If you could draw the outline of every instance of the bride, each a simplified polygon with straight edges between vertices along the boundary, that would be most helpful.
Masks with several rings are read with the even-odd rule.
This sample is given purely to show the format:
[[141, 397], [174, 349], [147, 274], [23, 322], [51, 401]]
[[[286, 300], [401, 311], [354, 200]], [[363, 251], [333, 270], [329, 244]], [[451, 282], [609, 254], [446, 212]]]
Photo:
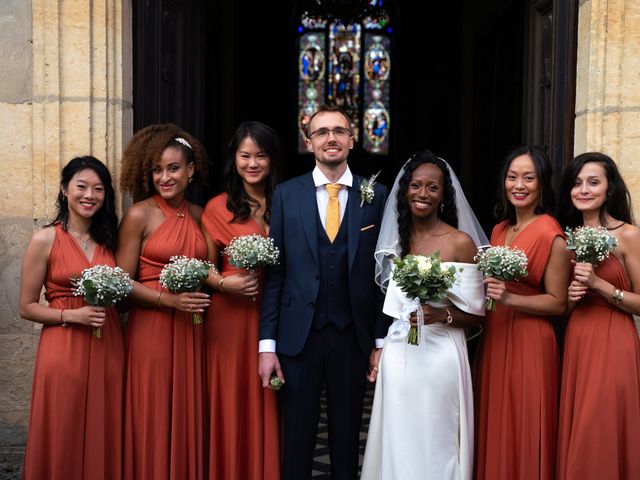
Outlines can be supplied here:
[[[488, 242], [466, 200], [456, 177], [446, 162], [428, 151], [422, 151], [410, 158], [398, 175], [386, 205], [376, 252], [376, 281], [386, 293], [383, 311], [395, 320], [389, 329], [383, 349], [372, 360], [369, 370], [369, 381], [377, 381], [361, 479], [407, 480], [414, 479], [471, 479], [473, 463], [473, 399], [464, 328], [477, 325], [484, 314], [483, 278], [474, 263], [477, 246]], [[448, 292], [446, 301], [433, 306], [422, 305], [424, 320], [418, 346], [406, 344], [410, 323], [416, 323], [417, 305], [402, 293], [391, 277], [393, 258], [410, 254], [430, 255], [438, 251], [442, 261], [463, 269], [458, 275], [459, 280]]]

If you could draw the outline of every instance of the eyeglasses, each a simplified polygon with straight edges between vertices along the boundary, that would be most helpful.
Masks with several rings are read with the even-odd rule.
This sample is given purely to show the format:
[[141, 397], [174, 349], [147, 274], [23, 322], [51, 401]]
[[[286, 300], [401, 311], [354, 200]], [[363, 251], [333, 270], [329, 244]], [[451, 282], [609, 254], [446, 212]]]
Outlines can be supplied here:
[[309, 134], [309, 138], [326, 139], [332, 132], [336, 138], [343, 138], [348, 137], [353, 135], [350, 129], [343, 127], [336, 127], [332, 129], [326, 128], [320, 128]]

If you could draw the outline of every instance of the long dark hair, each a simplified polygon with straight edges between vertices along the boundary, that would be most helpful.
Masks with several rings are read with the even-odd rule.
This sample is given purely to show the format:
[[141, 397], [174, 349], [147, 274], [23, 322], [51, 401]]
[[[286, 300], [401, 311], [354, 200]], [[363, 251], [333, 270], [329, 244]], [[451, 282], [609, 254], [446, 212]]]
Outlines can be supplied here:
[[509, 201], [506, 194], [505, 183], [512, 161], [516, 158], [523, 155], [527, 155], [531, 158], [535, 168], [540, 192], [538, 204], [533, 211], [537, 215], [548, 213], [554, 213], [555, 205], [555, 196], [552, 184], [553, 173], [551, 164], [548, 157], [544, 151], [539, 147], [531, 145], [524, 145], [515, 148], [508, 153], [503, 163], [501, 173], [499, 186], [494, 211], [495, 220], [499, 222], [506, 219], [510, 225], [516, 224], [516, 219], [515, 208]]
[[600, 209], [599, 218], [602, 225], [606, 226], [606, 213], [618, 220], [633, 224], [633, 216], [629, 191], [614, 161], [607, 155], [597, 152], [588, 152], [577, 156], [566, 166], [562, 177], [560, 195], [561, 200], [558, 210], [558, 216], [561, 223], [564, 227], [574, 228], [583, 224], [583, 218], [581, 213], [573, 204], [571, 200], [571, 192], [578, 174], [587, 163], [596, 162], [602, 166], [606, 174], [608, 186], [605, 200]]
[[455, 194], [455, 190], [452, 185], [451, 175], [445, 162], [428, 150], [424, 150], [413, 155], [405, 165], [403, 170], [403, 174], [399, 181], [397, 195], [398, 227], [402, 256], [407, 255], [410, 251], [410, 237], [412, 225], [412, 218], [410, 208], [406, 198], [408, 187], [412, 177], [413, 172], [421, 165], [426, 164], [433, 164], [442, 171], [444, 182], [443, 209], [437, 208], [437, 214], [440, 219], [446, 223], [456, 228], [458, 227], [458, 221]]
[[255, 121], [241, 123], [229, 142], [224, 170], [225, 184], [225, 189], [228, 195], [227, 200], [227, 208], [233, 215], [232, 221], [249, 219], [251, 212], [251, 208], [258, 205], [258, 201], [250, 196], [246, 191], [242, 179], [235, 168], [236, 153], [240, 145], [245, 138], [251, 138], [258, 147], [268, 155], [270, 162], [270, 172], [265, 180], [265, 206], [264, 219], [266, 223], [270, 223], [272, 197], [277, 183], [278, 172], [282, 154], [278, 136], [274, 129], [265, 124]]
[[68, 228], [69, 210], [67, 198], [64, 193], [68, 188], [70, 181], [77, 173], [87, 169], [93, 170], [98, 176], [105, 189], [105, 198], [102, 206], [92, 218], [89, 230], [91, 237], [95, 242], [112, 250], [117, 247], [117, 226], [118, 222], [115, 207], [115, 195], [110, 173], [107, 167], [99, 160], [91, 156], [75, 157], [62, 169], [60, 183], [60, 191], [56, 200], [57, 216], [49, 226], [60, 224], [66, 232]]

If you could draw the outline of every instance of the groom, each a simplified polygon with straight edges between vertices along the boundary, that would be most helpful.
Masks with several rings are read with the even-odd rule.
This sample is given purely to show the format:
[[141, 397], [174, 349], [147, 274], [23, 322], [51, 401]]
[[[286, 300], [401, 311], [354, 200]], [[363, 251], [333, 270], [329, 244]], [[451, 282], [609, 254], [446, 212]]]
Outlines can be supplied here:
[[328, 405], [329, 438], [332, 479], [356, 479], [358, 469], [358, 446], [368, 358], [376, 352], [375, 338], [380, 348], [388, 326], [381, 312], [382, 295], [374, 280], [374, 252], [386, 198], [386, 187], [376, 184], [371, 202], [362, 199], [359, 187], [364, 178], [352, 175], [346, 159], [354, 144], [350, 119], [339, 108], [323, 106], [308, 120], [306, 148], [315, 155], [316, 166], [312, 172], [280, 184], [273, 195], [270, 234], [280, 251], [280, 265], [268, 268], [264, 282], [260, 322], [259, 371], [264, 387], [268, 387], [270, 376], [274, 373], [286, 382], [280, 393], [284, 422], [284, 451], [281, 478], [295, 480], [310, 478], [320, 410], [320, 395], [325, 386]]

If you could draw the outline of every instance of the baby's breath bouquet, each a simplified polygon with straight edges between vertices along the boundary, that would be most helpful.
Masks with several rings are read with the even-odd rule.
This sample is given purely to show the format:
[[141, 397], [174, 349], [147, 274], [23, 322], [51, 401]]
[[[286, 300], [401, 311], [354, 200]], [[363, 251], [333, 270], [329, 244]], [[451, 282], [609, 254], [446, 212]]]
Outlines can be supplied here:
[[[279, 250], [275, 246], [272, 238], [267, 237], [257, 234], [249, 234], [233, 238], [228, 246], [224, 249], [223, 253], [229, 257], [229, 263], [237, 268], [251, 270], [261, 267], [270, 266], [278, 264]], [[255, 297], [250, 298], [255, 301]]]
[[223, 253], [229, 257], [229, 263], [237, 268], [251, 270], [260, 267], [275, 265], [278, 263], [279, 251], [275, 246], [272, 238], [265, 237], [258, 234], [251, 234], [237, 237], [231, 240], [230, 244], [224, 249]]
[[572, 230], [568, 228], [565, 231], [567, 239], [567, 249], [574, 251], [576, 261], [588, 263], [595, 265], [608, 258], [611, 252], [618, 246], [618, 242], [615, 236], [611, 235], [607, 229], [603, 227], [597, 227], [581, 226]]
[[[83, 270], [80, 277], [72, 278], [72, 283], [75, 287], [74, 296], [84, 296], [84, 300], [89, 304], [94, 306], [111, 307], [126, 297], [131, 291], [133, 287], [132, 281], [128, 273], [118, 267], [112, 267], [105, 265], [97, 265], [90, 268]], [[95, 337], [101, 338], [101, 327], [95, 327], [92, 332]]]
[[[203, 286], [213, 265], [209, 262], [194, 258], [189, 258], [185, 256], [172, 256], [169, 263], [164, 266], [160, 274], [160, 284], [169, 291], [174, 293], [191, 292], [198, 290]], [[202, 324], [202, 318], [198, 312], [194, 312], [192, 318], [193, 324]]]
[[[528, 275], [527, 267], [528, 261], [525, 252], [518, 248], [505, 246], [494, 246], [483, 250], [479, 250], [477, 254], [474, 258], [477, 262], [477, 268], [486, 276], [490, 276], [503, 281], [511, 281], [518, 280]], [[495, 311], [496, 307], [495, 300], [488, 297], [485, 305], [487, 310]]]
[[[420, 304], [441, 300], [447, 297], [447, 292], [455, 283], [457, 279], [457, 269], [453, 266], [446, 266], [441, 263], [439, 251], [430, 256], [416, 255], [410, 254], [394, 260], [395, 268], [393, 272], [393, 279], [401, 290], [411, 299], [417, 299]], [[411, 326], [407, 338], [407, 343], [414, 345], [419, 345], [419, 334], [417, 326]], [[421, 311], [419, 306], [418, 317]]]

